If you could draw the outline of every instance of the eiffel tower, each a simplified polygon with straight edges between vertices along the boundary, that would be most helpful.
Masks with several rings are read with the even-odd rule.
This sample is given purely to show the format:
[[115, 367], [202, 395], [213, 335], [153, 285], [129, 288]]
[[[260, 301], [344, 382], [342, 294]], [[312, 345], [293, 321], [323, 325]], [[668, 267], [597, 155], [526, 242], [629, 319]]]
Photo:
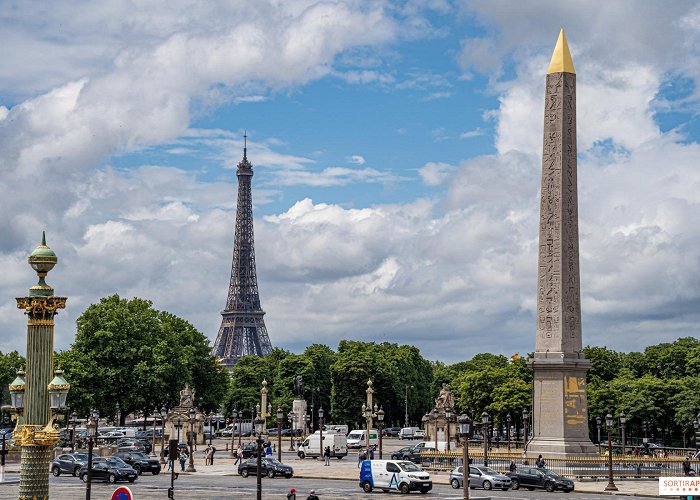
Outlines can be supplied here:
[[226, 305], [222, 313], [222, 322], [213, 349], [213, 354], [221, 359], [222, 364], [231, 370], [238, 360], [247, 355], [264, 356], [270, 353], [272, 348], [263, 317], [265, 313], [261, 307], [258, 289], [255, 260], [251, 186], [253, 174], [252, 166], [247, 157], [247, 135], [244, 134], [244, 148], [243, 159], [238, 165], [236, 174], [239, 181], [233, 258], [231, 276]]

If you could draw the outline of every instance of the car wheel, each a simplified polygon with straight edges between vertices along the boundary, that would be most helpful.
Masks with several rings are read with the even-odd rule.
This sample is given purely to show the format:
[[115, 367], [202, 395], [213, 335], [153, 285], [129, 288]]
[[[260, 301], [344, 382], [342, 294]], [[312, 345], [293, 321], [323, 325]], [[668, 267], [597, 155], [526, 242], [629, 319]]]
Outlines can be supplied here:
[[249, 473], [250, 472], [246, 469], [242, 469], [240, 473], [243, 478], [248, 477]]
[[58, 466], [54, 466], [52, 469], [52, 474], [56, 477], [60, 476], [61, 472], [60, 468]]
[[425, 489], [421, 489], [420, 492], [422, 494], [427, 494], [429, 490]]
[[160, 472], [160, 470], [154, 470], [156, 471], [152, 471], [152, 475], [154, 475], [154, 476], [159, 474]]
[[458, 489], [460, 488], [460, 484], [459, 480], [455, 478], [451, 482], [451, 484], [454, 489]]
[[305, 460], [305, 453], [303, 452], [299, 452], [298, 454], [299, 458], [303, 460], [304, 458]]
[[511, 484], [511, 488], [514, 490], [518, 490], [520, 486], [520, 484], [518, 480], [516, 479], [512, 479]]
[[81, 467], [79, 466], [74, 469], [72, 474], [74, 477], [78, 477]]
[[369, 481], [365, 481], [362, 486], [364, 492], [369, 493], [372, 491], [372, 486]]
[[484, 482], [483, 480], [482, 486], [484, 489], [485, 490], [490, 490], [492, 489], [492, 485], [490, 481], [486, 480]]
[[410, 461], [410, 457], [408, 455], [404, 455], [403, 458], [404, 461]]
[[564, 489], [563, 492], [568, 493], [569, 493], [573, 490], [569, 489]]
[[85, 483], [87, 483], [88, 480], [87, 475], [88, 474], [84, 474], [79, 478]]
[[406, 483], [402, 483], [399, 488], [402, 494], [406, 494], [410, 493], [410, 489], [408, 484]]
[[110, 474], [108, 478], [108, 481], [111, 483], [116, 483], [117, 478], [115, 474]]
[[286, 474], [285, 477], [286, 478], [288, 479], [292, 477], [292, 474]]
[[270, 478], [274, 478], [275, 476], [275, 471], [271, 469], [270, 468], [267, 472], [267, 476]]
[[137, 474], [140, 475], [142, 474], [142, 471], [140, 466], [138, 465], [136, 465], [133, 467]]
[[133, 483], [136, 479], [135, 476], [134, 478], [130, 478], [128, 479], [129, 483]]
[[528, 487], [526, 488], [530, 491], [534, 491], [535, 489], [535, 487]]
[[553, 483], [551, 482], [546, 482], [544, 486], [546, 491], [549, 492], [553, 492], [555, 489], [555, 487]]

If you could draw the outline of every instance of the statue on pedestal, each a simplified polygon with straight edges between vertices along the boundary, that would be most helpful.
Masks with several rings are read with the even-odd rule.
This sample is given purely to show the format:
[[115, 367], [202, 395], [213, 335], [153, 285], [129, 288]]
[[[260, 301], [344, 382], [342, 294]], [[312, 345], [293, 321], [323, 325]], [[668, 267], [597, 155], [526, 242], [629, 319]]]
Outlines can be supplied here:
[[454, 410], [454, 397], [449, 388], [448, 384], [443, 383], [440, 392], [438, 396], [435, 400], [435, 407], [439, 410], [443, 410], [448, 407]]
[[188, 383], [180, 392], [180, 402], [179, 406], [188, 408], [193, 406], [194, 402], [195, 390], [190, 388]]
[[303, 399], [304, 394], [304, 383], [303, 378], [301, 375], [297, 375], [294, 380], [294, 390], [296, 395], [298, 399]]

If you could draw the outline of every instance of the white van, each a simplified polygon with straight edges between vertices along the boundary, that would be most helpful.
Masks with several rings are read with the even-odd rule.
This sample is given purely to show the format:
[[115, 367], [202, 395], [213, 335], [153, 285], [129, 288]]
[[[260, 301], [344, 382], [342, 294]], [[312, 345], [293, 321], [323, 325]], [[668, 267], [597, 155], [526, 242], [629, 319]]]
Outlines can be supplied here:
[[398, 436], [400, 440], [409, 439], [414, 439], [414, 429], [411, 427], [406, 427], [401, 429]]
[[329, 428], [333, 430], [337, 433], [340, 433], [347, 436], [348, 432], [349, 432], [349, 428], [347, 425], [341, 424], [331, 424]]
[[428, 473], [421, 470], [419, 466], [409, 461], [387, 460], [366, 460], [361, 463], [361, 468], [359, 485], [365, 492], [369, 493], [375, 488], [380, 489], [385, 492], [393, 490], [400, 490], [404, 495], [416, 490], [424, 494], [432, 489], [432, 482]]
[[[367, 430], [352, 430], [347, 437], [347, 447], [351, 449], [354, 448], [361, 448], [367, 446]], [[376, 429], [371, 429], [369, 436], [369, 446], [378, 445], [378, 433]]]
[[297, 453], [300, 459], [304, 459], [305, 457], [316, 458], [322, 456], [321, 448], [330, 447], [331, 453], [331, 457], [335, 457], [341, 459], [348, 454], [347, 444], [347, 440], [345, 435], [341, 433], [336, 433], [331, 430], [323, 433], [323, 446], [320, 445], [320, 432], [316, 431], [314, 434], [310, 435], [299, 445]]

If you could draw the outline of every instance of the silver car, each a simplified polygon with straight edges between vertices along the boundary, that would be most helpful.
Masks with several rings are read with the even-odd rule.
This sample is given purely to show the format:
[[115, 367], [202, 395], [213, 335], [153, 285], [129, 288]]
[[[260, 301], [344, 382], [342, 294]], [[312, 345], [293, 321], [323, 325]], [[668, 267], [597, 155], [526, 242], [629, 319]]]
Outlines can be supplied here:
[[[455, 489], [459, 489], [463, 488], [463, 466], [458, 466], [451, 472], [449, 480], [451, 485]], [[468, 485], [471, 486], [471, 477], [468, 481]]]
[[486, 490], [499, 489], [506, 491], [511, 488], [511, 478], [485, 466], [470, 466], [470, 477], [469, 486], [472, 488], [481, 487]]

